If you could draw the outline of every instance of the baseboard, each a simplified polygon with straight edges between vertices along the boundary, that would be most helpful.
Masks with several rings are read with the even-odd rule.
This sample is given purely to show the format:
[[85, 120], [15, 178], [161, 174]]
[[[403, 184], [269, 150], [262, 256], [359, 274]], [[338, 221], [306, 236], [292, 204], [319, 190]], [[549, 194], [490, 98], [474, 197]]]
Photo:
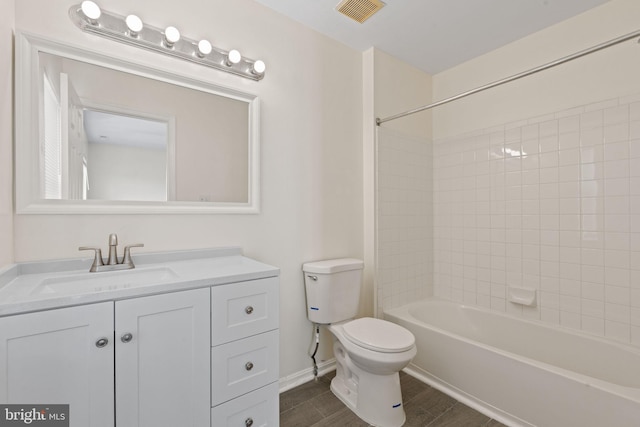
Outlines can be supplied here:
[[[307, 382], [314, 380], [313, 368], [310, 368], [294, 373], [286, 377], [280, 378], [279, 383], [280, 393], [284, 392]], [[336, 369], [336, 364], [335, 358], [331, 359], [318, 364], [318, 376], [321, 376]]]

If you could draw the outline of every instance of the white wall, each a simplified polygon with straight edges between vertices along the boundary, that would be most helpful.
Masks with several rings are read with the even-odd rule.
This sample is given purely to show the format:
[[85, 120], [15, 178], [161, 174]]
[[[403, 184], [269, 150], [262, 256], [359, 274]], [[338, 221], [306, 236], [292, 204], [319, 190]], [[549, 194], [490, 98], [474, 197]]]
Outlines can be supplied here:
[[261, 170], [262, 212], [258, 215], [210, 215], [188, 216], [171, 215], [95, 216], [71, 215], [15, 216], [15, 257], [17, 261], [82, 256], [76, 249], [82, 245], [106, 245], [109, 232], [119, 233], [120, 242], [144, 242], [146, 251], [155, 251], [236, 245], [244, 248], [244, 254], [281, 268], [281, 376], [311, 367], [311, 361], [307, 354], [312, 328], [306, 317], [301, 264], [305, 261], [344, 256], [363, 257], [362, 197], [361, 55], [249, 0], [184, 1], [177, 5], [169, 2], [112, 0], [103, 6], [120, 14], [135, 13], [154, 26], [176, 25], [185, 36], [209, 38], [216, 46], [227, 49], [235, 47], [249, 57], [263, 59], [268, 66], [265, 80], [256, 82], [86, 34], [77, 29], [68, 18], [69, 2], [60, 0], [22, 0], [16, 3], [16, 27], [98, 51], [187, 74], [193, 77], [257, 94], [261, 99]]
[[13, 87], [13, 63], [11, 59], [13, 50], [14, 0], [0, 0], [0, 41], [0, 267], [13, 262], [13, 228], [12, 205], [13, 176], [12, 161], [13, 115], [12, 111]]
[[[640, 90], [640, 82], [637, 78], [638, 62], [638, 45], [632, 41], [624, 43], [508, 84], [451, 103], [433, 110], [434, 134], [435, 139], [545, 114], [587, 104]], [[433, 83], [434, 102], [549, 62], [639, 29], [637, 17], [640, 12], [640, 2], [633, 0], [613, 0], [601, 6], [434, 76]]]
[[[455, 102], [434, 111], [435, 289], [437, 295], [596, 334], [640, 346], [640, 190], [638, 152], [640, 141], [640, 49], [634, 40], [503, 86]], [[435, 100], [439, 100], [637, 30], [640, 3], [635, 0], [616, 0], [433, 77]], [[538, 290], [537, 306], [524, 307], [507, 302], [507, 286], [522, 286]]]
[[165, 150], [130, 146], [122, 144], [88, 143], [88, 149], [87, 164], [89, 183], [88, 199], [103, 200], [114, 200], [153, 201], [166, 200], [167, 194], [166, 175], [167, 154]]

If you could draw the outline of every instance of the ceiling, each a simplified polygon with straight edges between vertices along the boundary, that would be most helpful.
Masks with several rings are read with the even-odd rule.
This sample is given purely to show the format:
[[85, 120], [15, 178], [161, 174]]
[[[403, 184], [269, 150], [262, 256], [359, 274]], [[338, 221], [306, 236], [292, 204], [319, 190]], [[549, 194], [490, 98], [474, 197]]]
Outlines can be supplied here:
[[88, 109], [83, 109], [83, 123], [88, 142], [98, 144], [111, 144], [148, 149], [159, 150], [166, 150], [167, 146], [167, 123], [162, 121], [148, 119], [141, 117], [128, 116], [119, 114]]
[[256, 1], [344, 44], [360, 51], [375, 47], [430, 74], [435, 74], [557, 23], [604, 3], [610, 0], [385, 0], [386, 6], [362, 25], [334, 10], [340, 0], [256, 0]]

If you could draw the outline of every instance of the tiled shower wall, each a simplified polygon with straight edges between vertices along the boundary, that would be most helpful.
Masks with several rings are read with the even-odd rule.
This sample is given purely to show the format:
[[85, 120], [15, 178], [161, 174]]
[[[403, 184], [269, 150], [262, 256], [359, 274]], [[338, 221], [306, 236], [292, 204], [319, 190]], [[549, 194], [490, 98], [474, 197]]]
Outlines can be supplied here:
[[395, 307], [433, 294], [433, 201], [432, 144], [428, 140], [411, 136], [383, 127], [379, 127], [377, 141], [377, 267], [376, 280], [378, 313], [382, 313], [382, 309]]
[[[434, 292], [437, 296], [583, 331], [640, 346], [640, 96], [628, 96], [434, 142], [433, 158], [434, 190]], [[508, 302], [508, 286], [537, 289], [537, 303], [532, 308]]]

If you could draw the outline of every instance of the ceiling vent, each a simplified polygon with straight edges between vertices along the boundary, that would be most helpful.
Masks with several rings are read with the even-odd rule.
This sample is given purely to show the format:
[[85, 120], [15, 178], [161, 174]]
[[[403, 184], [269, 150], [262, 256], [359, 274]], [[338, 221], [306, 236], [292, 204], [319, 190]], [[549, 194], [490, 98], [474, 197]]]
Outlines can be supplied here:
[[336, 7], [337, 10], [344, 15], [360, 23], [362, 23], [368, 19], [386, 5], [382, 1], [376, 0], [342, 0]]

